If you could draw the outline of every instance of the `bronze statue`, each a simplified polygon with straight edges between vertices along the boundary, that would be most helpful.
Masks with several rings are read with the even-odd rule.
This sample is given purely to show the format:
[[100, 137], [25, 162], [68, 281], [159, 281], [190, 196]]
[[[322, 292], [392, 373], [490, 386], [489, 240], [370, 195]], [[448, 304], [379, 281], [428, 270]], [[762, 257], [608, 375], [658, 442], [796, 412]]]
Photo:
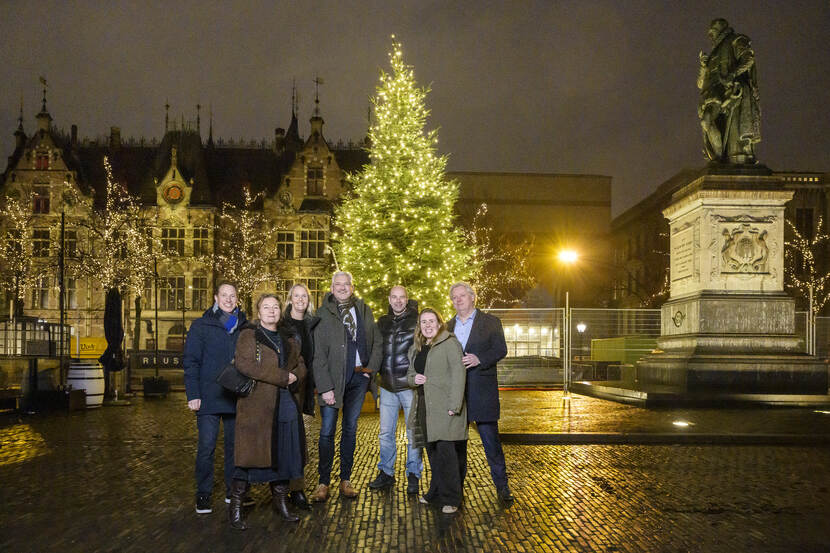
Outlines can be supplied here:
[[733, 164], [756, 164], [754, 145], [761, 141], [760, 126], [760, 108], [754, 54], [749, 37], [735, 33], [726, 20], [719, 18], [711, 22], [708, 35], [712, 43], [712, 50], [708, 55], [700, 51], [699, 58], [700, 64], [697, 82], [701, 95], [698, 113], [702, 126], [705, 155], [713, 162]]

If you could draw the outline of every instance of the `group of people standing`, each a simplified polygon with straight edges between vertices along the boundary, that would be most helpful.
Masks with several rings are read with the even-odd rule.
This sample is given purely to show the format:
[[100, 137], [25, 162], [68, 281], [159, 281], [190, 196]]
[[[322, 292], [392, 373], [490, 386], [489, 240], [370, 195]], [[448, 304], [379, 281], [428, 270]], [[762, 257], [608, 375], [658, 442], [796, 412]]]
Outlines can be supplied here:
[[[293, 508], [310, 509], [310, 502], [326, 502], [330, 494], [338, 413], [341, 418], [339, 496], [353, 499], [360, 493], [351, 483], [359, 415], [371, 383], [379, 373], [380, 395], [380, 457], [377, 476], [368, 486], [377, 490], [395, 485], [396, 430], [399, 413], [403, 409], [407, 427], [406, 493], [418, 495], [423, 465], [421, 451], [426, 448], [433, 480], [418, 501], [438, 507], [446, 514], [456, 513], [463, 499], [469, 422], [476, 422], [499, 500], [508, 507], [514, 500], [508, 484], [506, 465], [498, 433], [499, 403], [496, 363], [508, 353], [500, 320], [475, 308], [475, 293], [467, 283], [456, 283], [449, 291], [456, 314], [446, 324], [438, 311], [427, 307], [421, 311], [402, 286], [394, 286], [389, 293], [389, 311], [376, 322], [370, 307], [355, 296], [351, 274], [337, 271], [319, 309], [313, 314], [308, 289], [299, 283], [290, 290], [285, 307], [275, 294], [263, 294], [256, 302], [257, 318], [249, 322], [239, 309], [235, 285], [225, 282], [217, 287], [214, 305], [190, 326], [183, 360], [188, 407], [196, 414], [198, 441], [196, 460], [196, 513], [212, 512], [213, 459], [220, 423], [224, 426], [224, 474], [230, 524], [237, 529], [247, 529], [244, 507], [254, 504], [247, 496], [251, 483], [268, 482], [274, 507], [287, 522], [300, 520]], [[320, 417], [318, 482], [309, 500], [305, 493], [304, 467], [307, 455], [303, 414], [314, 416], [315, 401], [319, 406]], [[248, 396], [238, 398], [215, 382], [219, 371], [232, 361], [240, 373], [255, 380], [255, 386]]]

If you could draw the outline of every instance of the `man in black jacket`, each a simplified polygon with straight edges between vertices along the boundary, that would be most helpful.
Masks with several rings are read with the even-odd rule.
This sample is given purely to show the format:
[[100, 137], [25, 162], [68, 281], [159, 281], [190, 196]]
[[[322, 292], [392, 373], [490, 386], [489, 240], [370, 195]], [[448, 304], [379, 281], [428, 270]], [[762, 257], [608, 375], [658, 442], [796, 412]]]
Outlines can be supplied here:
[[[396, 431], [400, 409], [403, 408], [405, 420], [408, 419], [414, 394], [407, 382], [407, 372], [409, 367], [408, 352], [413, 343], [418, 314], [417, 303], [413, 300], [408, 300], [406, 289], [402, 286], [394, 286], [389, 293], [389, 312], [378, 320], [378, 326], [383, 339], [382, 358], [380, 372], [380, 427], [379, 436], [380, 450], [379, 473], [376, 479], [369, 484], [369, 488], [380, 489], [391, 487], [395, 481], [393, 474], [396, 457]], [[407, 429], [407, 454], [406, 469], [408, 494], [417, 494], [419, 490], [419, 481], [422, 469], [421, 450], [412, 446], [413, 441], [411, 432]]]
[[[507, 349], [501, 321], [496, 317], [482, 312], [475, 307], [475, 292], [469, 284], [460, 281], [450, 288], [450, 298], [457, 313], [447, 324], [448, 329], [454, 333], [464, 349], [462, 361], [467, 370], [465, 397], [467, 404], [468, 421], [476, 423], [499, 499], [508, 506], [514, 501], [508, 482], [505, 459], [499, 436], [498, 423], [500, 408], [497, 375], [497, 362], [506, 356]], [[466, 441], [460, 457], [460, 464], [462, 485], [466, 471]]]

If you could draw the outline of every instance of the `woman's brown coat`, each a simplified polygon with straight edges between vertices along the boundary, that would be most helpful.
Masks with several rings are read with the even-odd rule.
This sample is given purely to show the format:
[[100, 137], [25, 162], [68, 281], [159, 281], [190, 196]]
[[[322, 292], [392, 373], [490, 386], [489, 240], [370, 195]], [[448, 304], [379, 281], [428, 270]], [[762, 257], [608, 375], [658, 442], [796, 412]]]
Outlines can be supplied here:
[[[241, 467], [277, 467], [277, 423], [275, 414], [279, 412], [279, 387], [288, 387], [298, 408], [299, 433], [304, 466], [307, 456], [304, 426], [302, 414], [306, 369], [297, 343], [285, 334], [281, 334], [283, 346], [286, 350], [285, 367], [279, 367], [279, 358], [274, 345], [256, 321], [241, 331], [237, 342], [235, 362], [239, 372], [257, 380], [254, 390], [246, 397], [241, 397], [237, 400], [235, 434], [235, 465]], [[297, 381], [288, 386], [289, 372], [296, 375]]]

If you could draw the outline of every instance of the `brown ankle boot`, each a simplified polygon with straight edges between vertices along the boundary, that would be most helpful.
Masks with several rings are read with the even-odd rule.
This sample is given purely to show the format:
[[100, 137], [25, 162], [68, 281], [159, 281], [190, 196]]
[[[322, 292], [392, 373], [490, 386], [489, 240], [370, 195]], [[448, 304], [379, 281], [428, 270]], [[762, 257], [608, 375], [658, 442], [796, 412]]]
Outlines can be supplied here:
[[247, 482], [243, 480], [234, 479], [231, 484], [230, 492], [229, 519], [232, 528], [239, 530], [246, 530], [248, 527], [244, 519], [244, 512], [242, 508], [243, 498], [245, 494], [247, 486]]
[[319, 484], [313, 493], [311, 498], [313, 502], [325, 502], [328, 497], [328, 485], [323, 484]]
[[287, 497], [289, 490], [288, 485], [282, 484], [278, 484], [275, 482], [270, 482], [270, 487], [272, 495], [273, 508], [279, 513], [285, 521], [292, 522], [298, 522], [300, 518], [289, 510], [287, 502]]
[[352, 487], [351, 483], [347, 480], [343, 480], [340, 484], [340, 492], [342, 497], [349, 498], [355, 498], [358, 494], [357, 490]]

